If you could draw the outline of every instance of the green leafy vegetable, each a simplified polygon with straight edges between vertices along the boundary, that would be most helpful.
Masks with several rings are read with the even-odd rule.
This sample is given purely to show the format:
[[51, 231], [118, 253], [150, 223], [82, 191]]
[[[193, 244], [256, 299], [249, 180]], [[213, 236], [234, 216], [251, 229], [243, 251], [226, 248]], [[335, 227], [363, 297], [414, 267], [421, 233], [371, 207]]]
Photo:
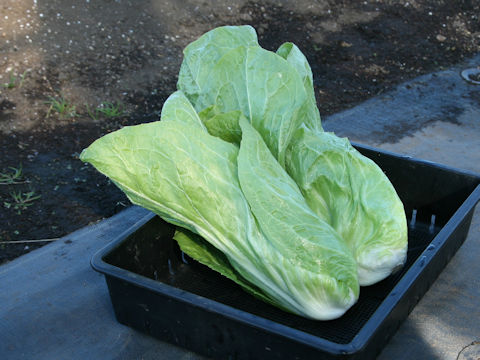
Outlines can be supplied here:
[[132, 202], [146, 208], [179, 227], [174, 237], [185, 253], [234, 281], [254, 296], [290, 312], [315, 319], [331, 319], [341, 316], [359, 297], [359, 285], [368, 285], [383, 279], [404, 262], [407, 244], [406, 222], [403, 207], [388, 179], [374, 163], [357, 152], [347, 140], [323, 131], [314, 94], [312, 73], [306, 58], [293, 43], [285, 43], [274, 53], [260, 48], [254, 29], [248, 26], [216, 28], [186, 47], [176, 90], [165, 102], [159, 122], [124, 128], [100, 138], [82, 152], [81, 159], [91, 163], [120, 187]]

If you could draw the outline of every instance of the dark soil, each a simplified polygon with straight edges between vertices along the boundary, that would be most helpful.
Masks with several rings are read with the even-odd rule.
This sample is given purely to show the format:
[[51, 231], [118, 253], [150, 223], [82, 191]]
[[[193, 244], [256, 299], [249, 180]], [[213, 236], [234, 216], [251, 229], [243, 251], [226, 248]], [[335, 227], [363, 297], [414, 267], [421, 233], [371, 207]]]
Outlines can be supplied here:
[[[325, 116], [351, 107], [408, 79], [458, 63], [480, 51], [480, 2], [473, 0], [401, 1], [385, 0], [363, 1], [281, 1], [277, 2], [194, 0], [173, 2], [138, 0], [105, 0], [95, 1], [59, 0], [53, 1], [3, 0], [0, 7], [0, 264], [49, 242], [25, 242], [31, 240], [56, 239], [88, 224], [113, 215], [130, 203], [109, 180], [78, 160], [79, 153], [95, 139], [122, 126], [157, 120], [164, 100], [174, 89], [184, 47], [203, 33], [219, 25], [251, 24], [256, 28], [262, 46], [272, 51], [285, 41], [295, 42], [307, 56], [314, 74], [317, 99], [321, 114]], [[92, 111], [105, 102], [119, 104], [124, 111], [123, 115], [109, 117]], [[52, 99], [65, 99], [72, 108], [62, 115], [50, 108]], [[12, 184], [4, 177], [21, 168], [23, 173]]]

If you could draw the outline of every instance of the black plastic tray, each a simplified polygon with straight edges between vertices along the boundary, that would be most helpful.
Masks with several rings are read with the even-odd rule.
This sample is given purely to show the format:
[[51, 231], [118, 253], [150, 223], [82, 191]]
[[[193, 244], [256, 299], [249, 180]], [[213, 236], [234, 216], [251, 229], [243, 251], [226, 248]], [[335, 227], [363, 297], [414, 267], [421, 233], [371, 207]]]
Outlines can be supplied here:
[[105, 275], [116, 317], [119, 322], [161, 339], [213, 358], [224, 359], [310, 359], [314, 358], [357, 359], [373, 358], [377, 355], [430, 286], [466, 238], [475, 206], [480, 198], [480, 177], [476, 174], [460, 171], [432, 163], [356, 145], [357, 149], [377, 163], [391, 180], [404, 204], [409, 220], [409, 246], [407, 263], [400, 272], [373, 286], [362, 287], [359, 301], [340, 319], [329, 321], [313, 321], [281, 311], [256, 299], [243, 291], [233, 282], [182, 254], [172, 236], [175, 228], [154, 215], [136, 224], [92, 257], [92, 267]]

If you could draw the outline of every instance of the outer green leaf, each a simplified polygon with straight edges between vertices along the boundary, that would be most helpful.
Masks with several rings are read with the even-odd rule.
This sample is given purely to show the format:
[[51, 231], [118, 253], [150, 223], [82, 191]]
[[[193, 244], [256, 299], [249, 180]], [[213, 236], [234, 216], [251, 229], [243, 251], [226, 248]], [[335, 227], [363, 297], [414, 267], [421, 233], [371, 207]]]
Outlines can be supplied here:
[[207, 235], [215, 239], [214, 245], [223, 252], [238, 251], [237, 245], [227, 239], [236, 236], [246, 237], [245, 228], [250, 216], [248, 207], [238, 186], [236, 162], [238, 147], [211, 136], [206, 132], [200, 132], [193, 126], [174, 121], [162, 122], [157, 122], [122, 128], [99, 139], [82, 152], [81, 159], [90, 163], [111, 179], [125, 192], [132, 202], [155, 212], [168, 221], [202, 235]]
[[282, 302], [276, 301], [277, 293], [282, 293], [260, 269], [264, 267], [262, 257], [254, 250], [258, 247], [265, 249], [265, 240], [258, 230], [238, 183], [236, 158], [238, 154], [238, 147], [203, 132], [199, 132], [196, 126], [175, 121], [157, 122], [122, 128], [99, 139], [82, 152], [80, 160], [89, 162], [106, 175], [123, 191], [133, 203], [151, 210], [167, 221], [198, 234], [228, 257], [229, 261], [246, 280], [262, 288], [278, 306], [282, 306]]
[[290, 42], [286, 42], [278, 48], [276, 53], [280, 56], [288, 61], [297, 71], [303, 80], [306, 88], [310, 91], [313, 91], [313, 75], [309, 64], [305, 56], [296, 45]]
[[316, 102], [313, 84], [313, 75], [309, 64], [305, 56], [295, 44], [288, 42], [281, 45], [277, 52], [277, 54], [287, 60], [297, 71], [303, 80], [304, 86], [309, 100], [306, 106], [306, 112], [304, 122], [309, 129], [322, 130], [320, 115]]
[[380, 168], [371, 160], [363, 156], [351, 146], [348, 140], [339, 138], [331, 133], [317, 132], [302, 128], [289, 151], [287, 158], [287, 171], [297, 183], [311, 208], [323, 219], [333, 226], [346, 242], [352, 250], [358, 266], [359, 279], [360, 285], [370, 285], [383, 279], [404, 263], [407, 249], [407, 226], [403, 206], [392, 185]]
[[[186, 48], [177, 86], [185, 93], [197, 111], [209, 114], [213, 110], [217, 114], [241, 111], [263, 138], [270, 150], [283, 167], [286, 149], [296, 129], [304, 122], [311, 129], [321, 129], [321, 122], [313, 90], [313, 79], [310, 67], [305, 57], [295, 45], [288, 43], [281, 46], [276, 54], [262, 49], [258, 44], [254, 30], [250, 27], [221, 27], [207, 33]], [[223, 130], [233, 129], [230, 138], [225, 131], [214, 133], [229, 141], [238, 142], [238, 129], [229, 121]], [[229, 115], [224, 120], [233, 120]], [[218, 130], [218, 120], [214, 128]]]
[[[296, 184], [274, 158], [255, 129], [245, 120], [240, 121], [243, 133], [238, 160], [240, 184], [261, 230], [267, 237], [271, 245], [281, 256], [274, 262], [269, 262], [264, 271], [278, 271], [282, 283], [295, 297], [303, 310], [311, 317], [321, 319], [330, 319], [340, 316], [357, 300], [359, 293], [356, 264], [348, 248], [332, 227], [314, 214], [307, 204]], [[280, 269], [284, 269], [283, 275]]]
[[197, 40], [188, 45], [184, 50], [184, 60], [182, 63], [178, 79], [178, 88], [183, 91], [192, 102], [195, 103], [198, 95], [205, 91], [204, 86], [206, 80], [211, 76], [210, 74], [212, 65], [217, 63], [222, 56], [229, 51], [240, 46], [257, 46], [258, 42], [255, 30], [250, 26], [223, 26], [210, 31], [203, 35]]
[[165, 102], [162, 108], [161, 117], [162, 121], [175, 121], [193, 125], [198, 127], [203, 130], [206, 131], [205, 127], [199, 116], [185, 95], [180, 91], [176, 91], [169, 96]]
[[[241, 46], [225, 53], [223, 57], [215, 64], [204, 64], [210, 69], [209, 76], [201, 84], [201, 91], [195, 99], [190, 98], [197, 111], [215, 105], [220, 114], [239, 110], [260, 133], [267, 145], [279, 162], [283, 165], [286, 148], [294, 132], [304, 120], [306, 105], [308, 101], [306, 93], [302, 80], [296, 70], [286, 61], [274, 53], [265, 50], [259, 47], [249, 47]], [[184, 87], [180, 80], [178, 86], [182, 91]], [[186, 62], [190, 55], [186, 50], [185, 55]]]
[[187, 230], [179, 227], [175, 233], [174, 238], [178, 243], [182, 251], [191, 257], [215, 271], [216, 271], [238, 284], [246, 291], [260, 299], [275, 306], [280, 306], [262, 293], [263, 292], [257, 287], [243, 278], [229, 262], [227, 256], [198, 235]]

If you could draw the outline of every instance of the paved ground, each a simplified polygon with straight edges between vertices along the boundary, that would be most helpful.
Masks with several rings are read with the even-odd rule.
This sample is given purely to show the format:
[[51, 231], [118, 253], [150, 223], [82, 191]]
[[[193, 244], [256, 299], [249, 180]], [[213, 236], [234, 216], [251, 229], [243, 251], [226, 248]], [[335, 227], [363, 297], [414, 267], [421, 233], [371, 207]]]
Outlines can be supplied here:
[[[147, 215], [146, 210], [132, 207], [108, 220], [84, 229], [0, 267], [0, 353], [4, 359], [102, 358], [107, 359], [201, 359], [196, 355], [150, 338], [115, 322], [104, 279], [89, 267], [91, 255], [108, 242], [104, 235], [108, 231], [118, 234]], [[480, 55], [470, 62], [449, 70], [421, 77], [399, 87], [394, 91], [373, 99], [350, 110], [332, 116], [324, 121], [325, 128], [359, 142], [480, 173], [480, 86], [467, 84], [459, 75], [461, 69], [478, 65], [480, 61]], [[380, 355], [378, 359], [455, 359], [465, 346], [480, 339], [480, 310], [478, 303], [480, 298], [478, 250], [480, 243], [480, 211], [476, 210], [467, 240]], [[473, 346], [461, 353], [479, 357], [480, 351]]]

